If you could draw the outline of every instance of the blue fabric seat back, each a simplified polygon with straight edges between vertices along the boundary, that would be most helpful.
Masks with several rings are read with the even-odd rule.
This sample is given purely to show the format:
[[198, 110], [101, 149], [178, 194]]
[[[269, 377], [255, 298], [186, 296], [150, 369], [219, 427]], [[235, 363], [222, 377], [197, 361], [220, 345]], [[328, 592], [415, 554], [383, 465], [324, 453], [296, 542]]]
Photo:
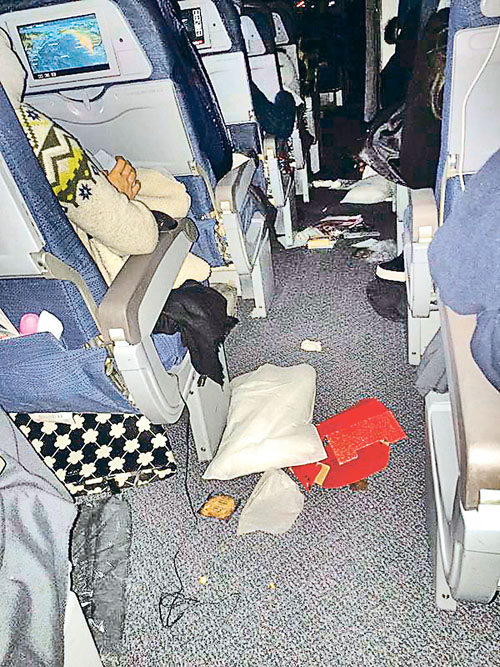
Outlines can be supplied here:
[[[451, 87], [453, 56], [453, 40], [458, 30], [498, 24], [499, 18], [488, 18], [481, 13], [479, 0], [452, 0], [450, 6], [446, 62], [445, 67], [445, 79], [443, 93], [443, 107], [441, 131], [441, 143], [440, 156], [436, 179], [435, 192], [436, 200], [439, 205], [441, 184], [448, 153], [448, 140], [450, 113]], [[445, 218], [450, 208], [455, 193], [459, 190], [459, 185], [452, 182], [458, 179], [453, 179], [446, 185], [445, 212]]]
[[[458, 175], [446, 181], [444, 215], [445, 223], [438, 231], [429, 248], [429, 263], [432, 276], [444, 302], [459, 314], [477, 313], [476, 327], [471, 342], [471, 351], [474, 359], [484, 374], [495, 387], [500, 390], [500, 311], [498, 307], [498, 257], [495, 231], [490, 224], [495, 218], [497, 210], [499, 153], [497, 152], [486, 163], [477, 174], [465, 175], [465, 193], [461, 189]], [[436, 201], [440, 201], [442, 180], [448, 156], [448, 137], [450, 126], [450, 111], [454, 36], [459, 30], [499, 24], [499, 17], [489, 18], [481, 13], [479, 0], [452, 0], [450, 10], [443, 104], [443, 115], [441, 135], [441, 149], [435, 189]], [[472, 230], [467, 233], [468, 225]]]
[[[6, 411], [23, 412], [46, 412], [59, 411], [133, 413], [137, 411], [118, 390], [105, 374], [106, 348], [83, 349], [84, 344], [98, 334], [98, 329], [78, 289], [68, 281], [40, 278], [0, 279], [0, 306], [16, 326], [24, 313], [47, 310], [57, 316], [64, 325], [63, 339], [59, 341], [49, 334], [41, 334], [0, 341], [0, 366], [3, 370], [0, 385], [0, 403]], [[92, 259], [80, 241], [57, 201], [3, 90], [0, 85], [0, 151], [45, 242], [44, 250], [52, 254], [80, 273], [98, 305], [106, 293], [107, 286]], [[180, 334], [155, 336], [155, 345], [166, 368], [179, 364], [187, 352], [181, 343]]]
[[[11, 172], [19, 190], [46, 243], [45, 249], [79, 272], [86, 282], [98, 305], [106, 292], [106, 285], [90, 256], [78, 238], [56, 199], [9, 102], [0, 86], [0, 152]], [[10, 279], [0, 280], [0, 298], [1, 306], [13, 323], [18, 324], [21, 316], [27, 312], [39, 312], [44, 309], [54, 313], [64, 324], [64, 344], [70, 348], [78, 348], [98, 333], [96, 326], [77, 288], [67, 281], [34, 279]]]

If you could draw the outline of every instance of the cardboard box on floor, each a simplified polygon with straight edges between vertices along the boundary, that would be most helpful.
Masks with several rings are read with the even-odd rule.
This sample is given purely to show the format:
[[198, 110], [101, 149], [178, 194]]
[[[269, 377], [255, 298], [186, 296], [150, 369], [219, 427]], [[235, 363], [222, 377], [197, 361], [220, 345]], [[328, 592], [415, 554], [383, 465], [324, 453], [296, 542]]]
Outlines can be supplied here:
[[363, 399], [350, 408], [320, 423], [316, 427], [325, 447], [327, 457], [321, 462], [292, 467], [291, 471], [308, 492], [314, 484], [327, 488], [338, 488], [362, 480], [387, 467], [389, 460], [391, 444], [407, 437], [403, 430], [392, 413], [378, 399]]

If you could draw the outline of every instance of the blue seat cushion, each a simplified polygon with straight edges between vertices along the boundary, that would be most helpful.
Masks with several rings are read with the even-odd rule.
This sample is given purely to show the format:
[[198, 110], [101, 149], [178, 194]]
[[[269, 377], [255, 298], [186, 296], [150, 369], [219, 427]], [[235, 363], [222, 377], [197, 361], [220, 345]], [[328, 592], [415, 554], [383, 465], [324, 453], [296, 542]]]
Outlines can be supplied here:
[[[103, 348], [77, 349], [69, 350], [50, 333], [0, 340], [0, 366], [2, 370], [2, 381], [0, 385], [0, 404], [7, 412], [40, 412], [125, 413], [138, 413], [137, 409], [123, 396], [104, 372], [107, 350]], [[165, 367], [170, 368], [179, 364], [186, 354], [186, 349], [181, 345], [180, 334], [154, 336], [155, 346]]]

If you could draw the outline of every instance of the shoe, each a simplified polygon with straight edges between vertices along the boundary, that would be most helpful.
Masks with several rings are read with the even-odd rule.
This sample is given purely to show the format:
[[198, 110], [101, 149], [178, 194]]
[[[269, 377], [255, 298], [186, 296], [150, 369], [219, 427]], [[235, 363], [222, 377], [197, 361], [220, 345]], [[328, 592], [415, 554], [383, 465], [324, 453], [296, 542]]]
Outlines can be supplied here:
[[366, 291], [367, 297], [370, 304], [377, 314], [386, 319], [393, 321], [398, 321], [405, 320], [407, 316], [407, 310], [406, 289], [404, 284], [386, 281], [375, 278], [367, 284]]
[[405, 282], [405, 275], [404, 256], [402, 252], [401, 254], [392, 260], [379, 264], [376, 269], [376, 275], [379, 279], [398, 282]]

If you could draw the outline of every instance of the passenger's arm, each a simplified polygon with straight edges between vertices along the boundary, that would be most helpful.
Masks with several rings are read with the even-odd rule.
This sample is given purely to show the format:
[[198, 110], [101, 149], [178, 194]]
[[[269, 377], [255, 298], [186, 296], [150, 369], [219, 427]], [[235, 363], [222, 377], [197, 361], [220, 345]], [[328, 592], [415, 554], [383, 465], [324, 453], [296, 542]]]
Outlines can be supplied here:
[[158, 241], [158, 229], [156, 221], [151, 211], [142, 202], [135, 200], [129, 200], [125, 194], [119, 192], [106, 178], [104, 174], [100, 173], [94, 175], [94, 182], [87, 184], [91, 192], [84, 191], [84, 197], [78, 192], [76, 205], [65, 206], [66, 213], [71, 222], [114, 252], [122, 256], [147, 254], [153, 251]]
[[141, 202], [129, 199], [126, 194], [121, 193], [107, 180], [106, 175], [94, 166], [92, 158], [86, 152], [77, 139], [50, 119], [28, 105], [22, 103], [16, 111], [20, 123], [57, 198], [72, 224], [118, 255], [124, 256], [151, 253], [158, 241], [158, 231], [155, 219], [150, 210]]

